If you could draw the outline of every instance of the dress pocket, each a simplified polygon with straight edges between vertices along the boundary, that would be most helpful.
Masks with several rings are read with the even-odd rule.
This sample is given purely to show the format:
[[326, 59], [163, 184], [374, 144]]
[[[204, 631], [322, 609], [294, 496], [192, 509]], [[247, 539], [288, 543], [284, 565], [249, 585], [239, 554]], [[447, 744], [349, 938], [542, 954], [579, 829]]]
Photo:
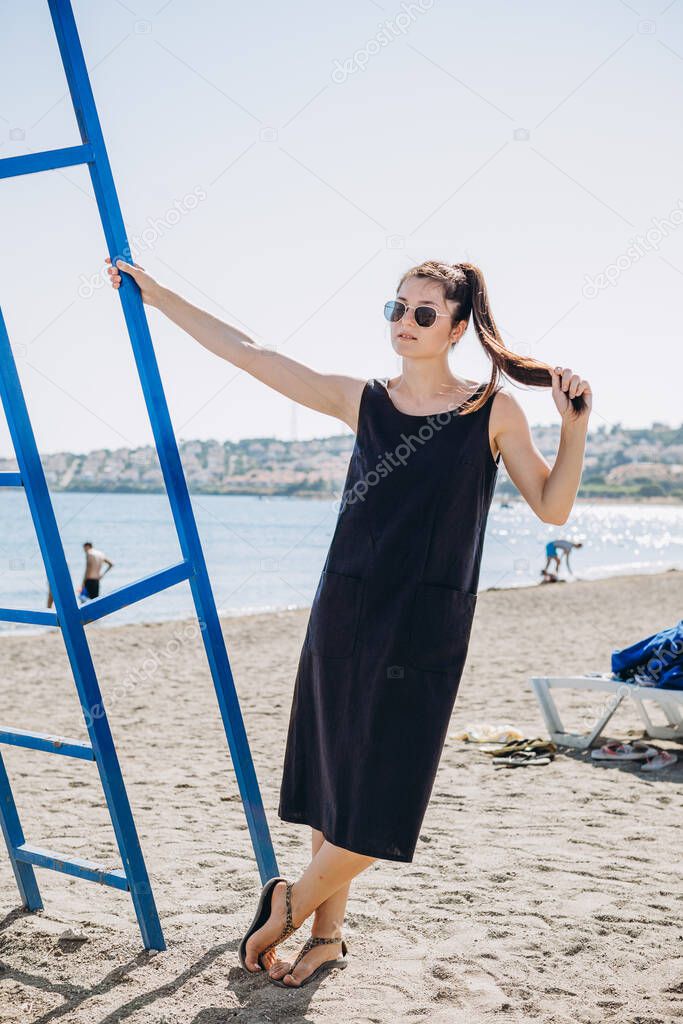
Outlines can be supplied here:
[[466, 657], [477, 598], [477, 594], [437, 584], [421, 582], [417, 584], [410, 625], [409, 648], [410, 663], [417, 669], [439, 672], [457, 672], [462, 669]]
[[330, 658], [347, 658], [353, 653], [358, 629], [364, 583], [362, 578], [354, 577], [323, 569], [311, 609], [307, 635], [308, 644], [312, 652], [320, 656]]

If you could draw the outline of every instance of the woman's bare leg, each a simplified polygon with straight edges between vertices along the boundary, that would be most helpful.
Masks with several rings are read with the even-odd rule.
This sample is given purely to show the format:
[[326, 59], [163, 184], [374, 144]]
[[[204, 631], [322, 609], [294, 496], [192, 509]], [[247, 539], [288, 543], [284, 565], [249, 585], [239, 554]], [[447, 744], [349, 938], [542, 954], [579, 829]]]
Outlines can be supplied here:
[[[293, 977], [295, 982], [300, 982], [325, 960], [337, 958], [341, 951], [341, 934], [351, 882], [341, 887], [316, 908], [310, 934], [315, 937], [338, 938], [338, 943], [316, 946], [305, 955], [296, 967]], [[280, 979], [289, 974], [292, 961], [277, 958], [268, 972], [271, 977]], [[311, 843], [313, 859], [324, 841], [323, 832], [312, 828]]]
[[[295, 926], [300, 927], [315, 910], [343, 886], [347, 886], [353, 878], [377, 859], [340, 848], [324, 840], [301, 877], [292, 887], [292, 918]], [[260, 951], [274, 941], [281, 932], [286, 920], [285, 897], [285, 882], [275, 884], [271, 904], [271, 913], [267, 922], [250, 937], [246, 946], [245, 958], [247, 969], [253, 972], [260, 970], [257, 958]], [[276, 958], [275, 950], [271, 949], [262, 957], [266, 970], [270, 970]]]

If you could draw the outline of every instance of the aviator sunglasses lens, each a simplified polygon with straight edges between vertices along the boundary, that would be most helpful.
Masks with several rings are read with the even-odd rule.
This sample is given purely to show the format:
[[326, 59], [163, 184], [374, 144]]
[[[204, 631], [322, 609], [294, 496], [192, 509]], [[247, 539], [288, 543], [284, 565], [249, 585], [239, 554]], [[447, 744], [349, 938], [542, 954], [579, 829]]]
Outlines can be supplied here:
[[430, 307], [426, 306], [418, 306], [415, 310], [415, 320], [418, 326], [423, 327], [429, 327], [433, 325], [436, 319], [436, 311]]
[[403, 303], [394, 300], [386, 303], [384, 307], [384, 318], [390, 322], [398, 322], [405, 313], [405, 307]]

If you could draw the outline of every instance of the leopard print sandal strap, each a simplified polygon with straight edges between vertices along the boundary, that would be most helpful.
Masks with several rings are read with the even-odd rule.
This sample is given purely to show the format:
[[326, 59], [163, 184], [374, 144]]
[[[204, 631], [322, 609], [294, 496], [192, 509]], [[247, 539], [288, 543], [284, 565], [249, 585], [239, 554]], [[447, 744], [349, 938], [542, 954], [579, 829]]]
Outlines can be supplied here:
[[259, 958], [264, 954], [281, 943], [298, 929], [301, 926], [294, 926], [292, 915], [292, 903], [291, 905], [293, 883], [286, 882], [285, 897], [285, 925], [279, 936], [259, 953]]
[[342, 943], [342, 949], [344, 953], [345, 942], [340, 938], [315, 937], [311, 936], [306, 941], [302, 947], [297, 957], [289, 969], [288, 973], [292, 974], [297, 965], [310, 950], [316, 946], [326, 944]]

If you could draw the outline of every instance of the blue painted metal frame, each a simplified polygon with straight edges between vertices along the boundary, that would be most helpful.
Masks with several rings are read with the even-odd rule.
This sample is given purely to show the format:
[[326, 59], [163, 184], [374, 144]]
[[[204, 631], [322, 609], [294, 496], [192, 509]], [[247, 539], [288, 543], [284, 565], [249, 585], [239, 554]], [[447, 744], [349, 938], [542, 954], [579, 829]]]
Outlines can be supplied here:
[[[107, 717], [102, 712], [104, 704], [87, 640], [44, 473], [3, 317], [0, 310], [0, 393], [29, 507], [52, 593], [68, 656], [123, 864], [144, 942], [148, 948], [165, 949], [164, 939]], [[17, 847], [23, 845], [23, 838], [9, 853], [17, 862]], [[27, 862], [26, 870], [33, 874], [33, 867]]]
[[21, 864], [25, 864], [47, 868], [87, 880], [106, 885], [125, 891], [129, 891], [129, 883], [125, 872], [120, 869], [113, 869], [78, 857], [66, 858], [56, 852], [24, 843], [18, 847], [15, 852], [17, 861]]
[[6, 608], [0, 608], [0, 620], [4, 621], [51, 626], [55, 626], [59, 625], [57, 612]]
[[[114, 870], [74, 858], [70, 859], [25, 843], [5, 767], [0, 758], [0, 822], [23, 903], [32, 910], [42, 906], [33, 867], [46, 867], [130, 891], [146, 947], [165, 949], [156, 908], [85, 633], [85, 624], [185, 579], [189, 581], [262, 883], [279, 873], [209, 577], [140, 293], [133, 280], [124, 275], [119, 294], [184, 561], [78, 607], [5, 323], [0, 310], [0, 391], [20, 471], [0, 474], [0, 486], [24, 486], [54, 600], [56, 612], [0, 609], [0, 619], [60, 625], [123, 864], [123, 870]], [[0, 160], [0, 178], [87, 163], [111, 260], [132, 258], [70, 0], [47, 0], [82, 140], [80, 146]], [[19, 731], [5, 730], [5, 742], [57, 752], [40, 734], [24, 734], [25, 742], [17, 742]], [[62, 749], [58, 752], [82, 758], [82, 751]]]
[[97, 620], [113, 612], [161, 591], [190, 578], [193, 573], [192, 567], [186, 560], [181, 563], [142, 578], [134, 583], [123, 586], [112, 591], [106, 595], [92, 599], [81, 608], [81, 620], [85, 623]]
[[0, 163], [0, 179], [82, 164], [91, 162], [93, 158], [93, 152], [91, 147], [87, 145], [71, 147], [29, 154], [3, 159]]
[[18, 815], [4, 761], [0, 753], [0, 826], [8, 849], [10, 861], [17, 883], [22, 903], [29, 910], [40, 910], [43, 906], [33, 868], [26, 863], [19, 860], [16, 855], [17, 849], [24, 844], [25, 839]]
[[83, 741], [61, 737], [49, 734], [36, 733], [18, 729], [12, 730], [0, 730], [0, 744], [4, 744], [38, 750], [90, 761], [95, 761], [94, 752], [91, 745]]
[[[230, 665], [160, 374], [139, 289], [128, 275], [122, 275], [122, 284], [118, 290], [158, 454], [160, 464], [183, 556], [195, 569], [189, 581], [226, 733], [262, 882], [279, 874]], [[82, 141], [93, 148], [93, 160], [88, 166], [112, 264], [119, 258], [131, 260], [131, 253], [85, 62], [71, 6], [70, 0], [48, 0], [49, 5]]]

